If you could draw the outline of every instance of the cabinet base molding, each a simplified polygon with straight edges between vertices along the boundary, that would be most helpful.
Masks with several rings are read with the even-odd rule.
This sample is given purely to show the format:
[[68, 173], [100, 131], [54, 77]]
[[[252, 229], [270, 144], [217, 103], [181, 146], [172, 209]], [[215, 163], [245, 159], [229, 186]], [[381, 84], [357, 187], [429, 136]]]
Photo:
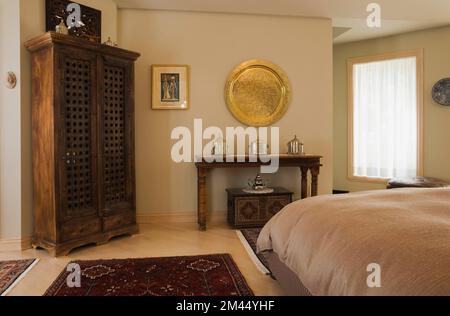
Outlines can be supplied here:
[[32, 247], [36, 249], [39, 248], [47, 250], [51, 256], [55, 257], [66, 256], [73, 250], [80, 247], [92, 244], [97, 246], [105, 244], [109, 242], [112, 238], [127, 235], [133, 235], [137, 234], [139, 230], [137, 225], [129, 225], [131, 226], [124, 227], [110, 231], [89, 236], [78, 240], [61, 243], [56, 244], [45, 240], [40, 238], [33, 238]]

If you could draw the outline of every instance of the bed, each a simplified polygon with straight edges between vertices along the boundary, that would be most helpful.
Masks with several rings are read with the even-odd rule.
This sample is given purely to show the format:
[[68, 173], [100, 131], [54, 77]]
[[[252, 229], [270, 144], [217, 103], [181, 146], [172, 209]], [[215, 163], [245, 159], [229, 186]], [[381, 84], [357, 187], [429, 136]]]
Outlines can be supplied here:
[[341, 195], [315, 197], [292, 203], [271, 219], [263, 229], [258, 240], [258, 251], [266, 254], [273, 273], [289, 295], [339, 296], [388, 295], [450, 295], [450, 188], [438, 188], [436, 189], [403, 189], [363, 192]]

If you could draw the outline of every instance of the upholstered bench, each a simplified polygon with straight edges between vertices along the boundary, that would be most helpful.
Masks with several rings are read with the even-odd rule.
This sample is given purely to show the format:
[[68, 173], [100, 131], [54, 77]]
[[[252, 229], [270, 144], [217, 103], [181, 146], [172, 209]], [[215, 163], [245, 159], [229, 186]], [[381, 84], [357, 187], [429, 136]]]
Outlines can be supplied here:
[[387, 189], [404, 188], [434, 188], [445, 187], [450, 186], [450, 183], [443, 180], [434, 178], [426, 177], [412, 177], [410, 178], [398, 178], [392, 179], [388, 182]]

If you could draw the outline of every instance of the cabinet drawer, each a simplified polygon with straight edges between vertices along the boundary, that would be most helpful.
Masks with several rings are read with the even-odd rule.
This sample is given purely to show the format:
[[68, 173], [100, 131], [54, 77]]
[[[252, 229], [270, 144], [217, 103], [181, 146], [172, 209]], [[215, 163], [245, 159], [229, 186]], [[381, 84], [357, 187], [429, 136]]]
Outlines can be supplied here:
[[127, 212], [129, 213], [125, 213], [106, 217], [103, 220], [103, 227], [104, 231], [108, 231], [123, 227], [125, 227], [136, 223], [136, 218], [134, 214], [135, 213]]
[[269, 220], [270, 219], [276, 214], [280, 211], [286, 206], [291, 203], [291, 197], [289, 196], [272, 196], [267, 198], [266, 211], [267, 211], [266, 215], [266, 219]]
[[61, 229], [61, 237], [62, 241], [70, 241], [75, 240], [91, 235], [101, 232], [101, 220], [98, 218], [88, 218], [80, 220], [75, 220], [62, 224]]
[[238, 198], [236, 201], [236, 217], [237, 221], [241, 223], [258, 221], [260, 219], [261, 207], [261, 202], [259, 198]]

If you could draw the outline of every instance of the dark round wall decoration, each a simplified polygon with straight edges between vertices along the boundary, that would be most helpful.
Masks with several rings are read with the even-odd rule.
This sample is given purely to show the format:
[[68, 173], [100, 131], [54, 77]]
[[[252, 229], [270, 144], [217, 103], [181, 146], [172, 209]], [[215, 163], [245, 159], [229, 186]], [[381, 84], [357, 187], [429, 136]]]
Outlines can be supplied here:
[[450, 78], [446, 78], [437, 82], [434, 86], [432, 92], [432, 96], [434, 101], [442, 105], [446, 106], [450, 106]]

